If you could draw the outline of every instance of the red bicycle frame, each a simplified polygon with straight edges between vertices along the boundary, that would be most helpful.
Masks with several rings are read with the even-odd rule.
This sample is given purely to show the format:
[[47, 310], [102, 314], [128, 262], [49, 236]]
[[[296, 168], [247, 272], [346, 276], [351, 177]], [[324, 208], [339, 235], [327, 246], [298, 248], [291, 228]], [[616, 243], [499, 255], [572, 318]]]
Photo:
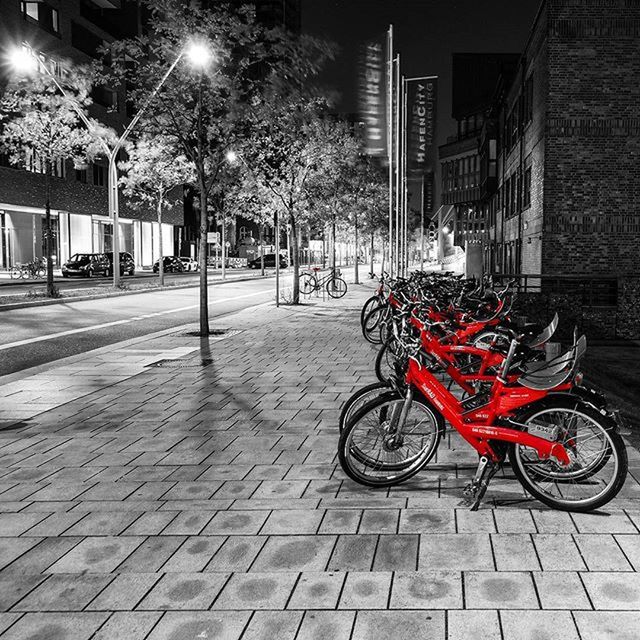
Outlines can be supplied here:
[[[488, 404], [465, 412], [461, 404], [432, 373], [410, 358], [405, 381], [419, 390], [436, 408], [452, 426], [481, 456], [485, 456], [494, 462], [501, 462], [500, 456], [491, 448], [490, 440], [496, 440], [515, 443], [535, 449], [541, 459], [547, 459], [552, 456], [565, 466], [571, 463], [564, 445], [507, 427], [494, 426], [495, 418], [512, 416], [515, 410], [545, 397], [550, 392], [530, 389], [520, 386], [506, 386], [500, 378], [495, 376]], [[564, 384], [554, 390], [558, 391], [570, 388], [570, 384]]]

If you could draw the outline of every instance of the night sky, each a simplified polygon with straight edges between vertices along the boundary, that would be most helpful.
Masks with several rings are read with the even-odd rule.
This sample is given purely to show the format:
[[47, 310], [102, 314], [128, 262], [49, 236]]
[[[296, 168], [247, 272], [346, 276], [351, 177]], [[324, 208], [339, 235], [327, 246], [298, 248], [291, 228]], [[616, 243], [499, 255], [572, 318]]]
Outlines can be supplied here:
[[519, 53], [523, 50], [541, 0], [302, 0], [303, 31], [326, 37], [338, 43], [341, 48], [339, 59], [327, 69], [324, 80], [342, 92], [342, 102], [339, 106], [340, 111], [353, 112], [357, 111], [356, 78], [356, 61], [360, 43], [385, 32], [391, 22], [394, 26], [395, 50], [401, 54], [402, 72], [407, 76], [439, 75], [440, 79], [438, 111], [438, 143], [442, 144], [456, 130], [451, 116], [451, 54], [455, 52], [508, 52]]

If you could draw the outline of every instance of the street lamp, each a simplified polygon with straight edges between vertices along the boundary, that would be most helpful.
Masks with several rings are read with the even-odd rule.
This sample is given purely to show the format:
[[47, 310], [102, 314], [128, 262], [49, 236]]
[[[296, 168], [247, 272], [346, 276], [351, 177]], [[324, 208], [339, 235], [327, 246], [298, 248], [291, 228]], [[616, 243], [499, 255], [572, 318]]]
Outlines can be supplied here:
[[[108, 211], [113, 220], [113, 282], [115, 288], [120, 285], [119, 235], [119, 214], [118, 179], [116, 162], [120, 150], [138, 122], [170, 75], [183, 57], [187, 55], [193, 66], [204, 67], [212, 57], [210, 51], [205, 44], [198, 42], [193, 42], [187, 47], [182, 49], [148, 97], [144, 105], [140, 108], [123, 133], [111, 149], [105, 140], [97, 136], [100, 143], [103, 147], [109, 160], [108, 179]], [[60, 92], [70, 101], [71, 106], [91, 133], [94, 133], [95, 127], [88, 119], [76, 101], [70, 97], [46, 64], [40, 65], [35, 53], [30, 47], [23, 46], [14, 50], [10, 55], [10, 61], [16, 70], [23, 73], [34, 71], [39, 68], [45, 72], [51, 79]]]

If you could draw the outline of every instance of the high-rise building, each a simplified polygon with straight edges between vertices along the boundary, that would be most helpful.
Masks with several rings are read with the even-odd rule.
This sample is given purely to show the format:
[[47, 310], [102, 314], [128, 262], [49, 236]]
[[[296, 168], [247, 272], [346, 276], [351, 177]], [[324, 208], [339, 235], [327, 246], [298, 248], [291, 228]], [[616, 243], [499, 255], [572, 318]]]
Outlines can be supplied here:
[[[135, 35], [141, 28], [141, 9], [137, 0], [41, 0], [37, 1], [3, 0], [0, 4], [0, 55], [3, 59], [0, 68], [0, 91], [10, 83], [14, 72], [7, 62], [12, 48], [27, 46], [64, 81], [64, 69], [79, 63], [89, 64], [98, 57], [97, 50], [104, 44], [116, 39]], [[71, 161], [63, 162], [54, 168], [51, 196], [55, 262], [58, 266], [73, 253], [109, 251], [112, 247], [113, 225], [107, 210], [107, 160], [98, 158], [93, 163], [76, 168]], [[7, 268], [18, 262], [25, 262], [43, 255], [43, 228], [45, 193], [45, 178], [38, 163], [25, 163], [24, 167], [10, 165], [7, 156], [0, 156], [0, 268]], [[132, 210], [121, 195], [120, 210], [120, 248], [133, 254], [138, 265], [150, 265], [157, 256], [159, 235], [155, 212], [151, 210]], [[123, 131], [128, 120], [124, 88], [103, 86], [93, 90], [90, 115], [119, 132]], [[178, 206], [166, 213], [162, 230], [164, 249], [167, 254], [173, 253], [174, 241], [183, 222], [182, 207]]]

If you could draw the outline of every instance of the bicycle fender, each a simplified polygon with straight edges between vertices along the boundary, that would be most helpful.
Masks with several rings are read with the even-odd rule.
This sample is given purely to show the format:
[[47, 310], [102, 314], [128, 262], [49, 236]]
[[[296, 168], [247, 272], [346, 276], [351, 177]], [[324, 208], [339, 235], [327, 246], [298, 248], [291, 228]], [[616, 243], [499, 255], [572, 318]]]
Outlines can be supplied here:
[[617, 432], [619, 428], [618, 424], [614, 417], [603, 407], [599, 406], [588, 397], [580, 393], [576, 393], [572, 390], [570, 391], [560, 391], [551, 393], [539, 400], [520, 408], [518, 412], [537, 410], [545, 410], [557, 405], [558, 401], [565, 402], [569, 401], [587, 406], [599, 413], [607, 424], [609, 428]]

